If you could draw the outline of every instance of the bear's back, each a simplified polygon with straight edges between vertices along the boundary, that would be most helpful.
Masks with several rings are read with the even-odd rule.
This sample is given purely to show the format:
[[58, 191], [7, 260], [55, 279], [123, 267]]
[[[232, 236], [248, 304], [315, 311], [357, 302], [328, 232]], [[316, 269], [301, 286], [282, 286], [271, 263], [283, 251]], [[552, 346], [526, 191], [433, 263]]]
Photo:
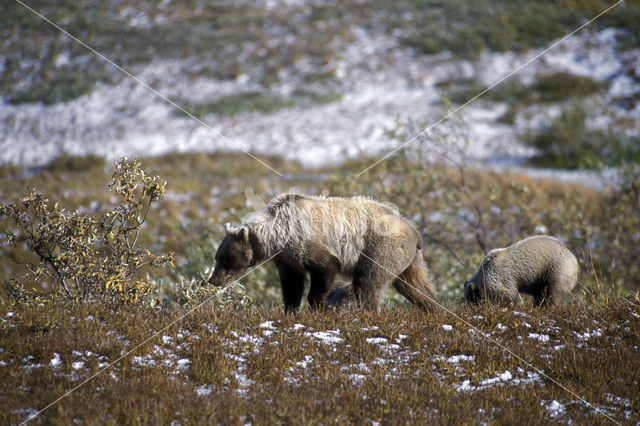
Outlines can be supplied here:
[[512, 278], [517, 285], [532, 285], [537, 282], [544, 281], [550, 274], [555, 269], [565, 261], [568, 257], [575, 258], [562, 242], [555, 238], [547, 236], [533, 236], [524, 239], [510, 246], [503, 249], [501, 261], [503, 268], [509, 270]]

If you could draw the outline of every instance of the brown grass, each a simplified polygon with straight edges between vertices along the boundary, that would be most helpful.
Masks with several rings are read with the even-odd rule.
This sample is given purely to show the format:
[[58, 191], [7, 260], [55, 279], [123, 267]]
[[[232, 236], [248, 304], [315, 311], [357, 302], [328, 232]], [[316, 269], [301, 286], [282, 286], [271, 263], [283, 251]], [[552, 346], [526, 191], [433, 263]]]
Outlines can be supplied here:
[[[580, 424], [610, 424], [610, 420], [549, 379], [553, 379], [623, 424], [640, 420], [639, 362], [640, 308], [631, 301], [616, 299], [599, 309], [572, 305], [549, 310], [487, 306], [450, 308], [459, 316], [547, 374], [519, 384], [536, 370], [474, 332], [471, 327], [443, 310], [428, 315], [413, 309], [382, 310], [375, 313], [356, 312], [283, 314], [281, 309], [234, 311], [214, 308], [200, 309], [174, 325], [43, 412], [34, 423], [169, 423], [176, 420], [182, 424], [221, 423], [228, 424], [317, 423], [431, 423], [436, 424], [573, 422]], [[98, 362], [109, 363], [181, 316], [182, 310], [155, 312], [134, 307], [113, 311], [101, 306], [72, 307], [55, 304], [12, 309], [14, 316], [7, 316], [7, 307], [0, 308], [0, 396], [0, 424], [17, 423], [27, 418], [25, 409], [41, 409], [98, 371]], [[341, 341], [326, 343], [309, 333], [333, 331]], [[554, 418], [546, 407], [556, 400], [564, 406], [564, 413]], [[508, 370], [513, 378], [482, 387], [483, 380], [505, 375]], [[448, 357], [461, 354], [475, 357], [474, 361], [447, 362]], [[153, 358], [155, 365], [142, 367], [133, 356]], [[48, 365], [57, 352], [63, 363], [57, 368]], [[189, 359], [186, 369], [176, 369], [177, 359]], [[531, 336], [531, 332], [549, 336], [545, 343]], [[477, 390], [456, 390], [466, 381]], [[197, 389], [206, 389], [211, 393], [198, 396]], [[86, 363], [79, 369], [72, 366], [78, 360]], [[386, 338], [381, 344], [368, 338]], [[165, 358], [173, 361], [171, 366], [164, 365]], [[445, 331], [443, 323], [453, 327]]]

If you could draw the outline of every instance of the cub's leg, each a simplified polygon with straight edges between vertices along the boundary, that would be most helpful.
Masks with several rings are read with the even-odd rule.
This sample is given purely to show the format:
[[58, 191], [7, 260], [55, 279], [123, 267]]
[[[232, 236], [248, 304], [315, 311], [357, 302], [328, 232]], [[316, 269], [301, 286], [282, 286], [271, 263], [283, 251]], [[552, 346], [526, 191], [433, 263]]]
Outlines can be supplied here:
[[306, 275], [304, 271], [300, 271], [281, 261], [275, 261], [276, 265], [278, 269], [281, 282], [281, 286], [285, 308], [285, 312], [292, 312], [297, 310], [301, 304], [304, 288]]
[[540, 289], [538, 293], [534, 295], [534, 306], [554, 306], [559, 304], [563, 296], [563, 292], [555, 286], [550, 283], [545, 283]]
[[324, 245], [312, 243], [307, 248], [308, 259], [305, 265], [310, 274], [311, 282], [308, 298], [309, 305], [313, 309], [317, 309], [323, 306], [337, 276], [340, 271], [341, 267], [340, 261], [334, 253]]

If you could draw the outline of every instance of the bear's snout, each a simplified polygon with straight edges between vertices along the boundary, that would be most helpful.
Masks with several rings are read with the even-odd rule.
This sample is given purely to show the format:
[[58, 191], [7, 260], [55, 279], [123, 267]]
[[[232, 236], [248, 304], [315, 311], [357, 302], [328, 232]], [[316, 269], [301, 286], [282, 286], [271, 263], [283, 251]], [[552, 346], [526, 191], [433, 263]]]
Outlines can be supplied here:
[[213, 272], [208, 280], [208, 283], [215, 286], [219, 287], [225, 285], [227, 280], [228, 280], [228, 274], [225, 273], [216, 268]]

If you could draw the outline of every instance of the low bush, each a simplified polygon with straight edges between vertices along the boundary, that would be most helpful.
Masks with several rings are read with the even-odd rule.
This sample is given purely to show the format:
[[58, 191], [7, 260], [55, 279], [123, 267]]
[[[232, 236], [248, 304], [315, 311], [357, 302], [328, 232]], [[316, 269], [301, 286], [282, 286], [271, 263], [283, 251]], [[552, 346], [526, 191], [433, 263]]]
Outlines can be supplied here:
[[105, 162], [104, 158], [94, 155], [77, 156], [63, 152], [63, 153], [48, 163], [45, 167], [49, 172], [84, 172], [89, 171], [95, 168], [101, 168], [105, 166]]
[[533, 157], [529, 162], [533, 165], [538, 166], [571, 169], [591, 169], [603, 167], [614, 167], [631, 162], [640, 162], [640, 144], [637, 138], [632, 138], [606, 131], [587, 129], [585, 122], [589, 116], [585, 108], [571, 107], [562, 112], [547, 128], [537, 133], [530, 135], [526, 140], [529, 144], [539, 150], [539, 154]]
[[[523, 105], [529, 105], [535, 103], [544, 103], [561, 102], [590, 95], [601, 92], [607, 88], [609, 84], [584, 76], [580, 76], [565, 72], [558, 72], [539, 76], [529, 87], [519, 82], [510, 80], [496, 86], [482, 95], [482, 99], [497, 102], [507, 102], [511, 108], [517, 108]], [[447, 84], [443, 87], [451, 100], [456, 103], [465, 103], [488, 87], [474, 81], [466, 81]]]
[[[59, 207], [57, 203], [52, 206], [43, 194], [32, 189], [21, 199], [15, 202], [5, 202], [0, 207], [0, 216], [8, 218], [13, 224], [13, 229], [6, 230], [7, 242], [13, 246], [25, 246], [24, 256], [14, 259], [26, 268], [28, 277], [40, 280], [51, 280], [52, 288], [48, 296], [78, 302], [85, 302], [96, 299], [113, 302], [141, 302], [141, 296], [149, 295], [155, 290], [141, 274], [147, 266], [159, 266], [173, 263], [173, 255], [156, 255], [138, 244], [138, 237], [150, 208], [165, 192], [165, 185], [158, 176], [152, 177], [146, 175], [139, 162], [122, 160], [118, 162], [109, 187], [121, 198], [120, 202], [97, 218], [77, 211], [71, 212]], [[12, 279], [6, 282], [10, 288], [9, 295], [28, 297], [20, 280]]]

